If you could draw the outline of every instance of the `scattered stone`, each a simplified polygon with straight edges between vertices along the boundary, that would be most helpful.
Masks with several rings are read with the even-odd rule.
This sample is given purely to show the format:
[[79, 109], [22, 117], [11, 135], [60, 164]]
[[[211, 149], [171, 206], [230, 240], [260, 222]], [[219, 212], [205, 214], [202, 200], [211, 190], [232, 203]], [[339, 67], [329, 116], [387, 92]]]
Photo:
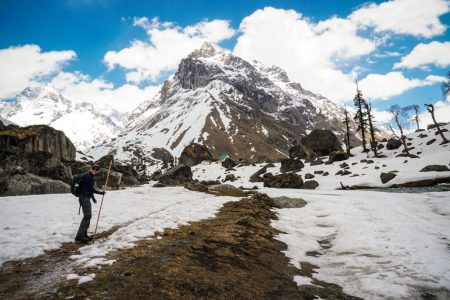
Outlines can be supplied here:
[[377, 144], [377, 149], [380, 150], [385, 148], [384, 144], [380, 143]]
[[352, 165], [354, 165], [358, 164], [358, 162], [353, 162]]
[[250, 177], [249, 181], [252, 182], [263, 182], [263, 179], [259, 176], [267, 172], [267, 166], [265, 166], [259, 170], [252, 175]]
[[394, 150], [399, 148], [402, 144], [401, 140], [396, 139], [392, 138], [391, 138], [387, 141], [386, 148], [388, 150]]
[[163, 187], [167, 187], [167, 185], [159, 182], [158, 182], [154, 184], [153, 187], [158, 188]]
[[367, 163], [367, 159], [361, 159], [360, 162], [363, 163]]
[[329, 172], [325, 172], [321, 175], [324, 176], [328, 176], [329, 174]]
[[303, 162], [299, 159], [292, 159], [288, 158], [290, 159], [285, 159], [281, 160], [281, 164], [280, 171], [283, 173], [295, 171], [300, 171], [304, 166]]
[[330, 153], [329, 157], [329, 161], [332, 162], [347, 160], [348, 158], [348, 156], [346, 152], [342, 151], [334, 151]]
[[311, 179], [315, 177], [313, 174], [308, 173], [306, 174], [305, 175], [305, 179]]
[[224, 182], [230, 181], [232, 182], [236, 180], [237, 180], [237, 179], [234, 174], [230, 174], [226, 175], [226, 176], [224, 180]]
[[349, 168], [349, 165], [347, 163], [344, 163], [340, 164], [340, 167], [346, 169], [344, 168]]
[[435, 133], [435, 135], [438, 135], [445, 132], [447, 132], [449, 131], [445, 128], [444, 128], [439, 131], [438, 129]]
[[274, 207], [279, 208], [300, 208], [304, 207], [307, 203], [304, 199], [300, 198], [292, 198], [284, 196], [280, 196], [282, 197], [278, 197], [272, 198]]
[[397, 176], [395, 175], [397, 174], [390, 172], [386, 173], [382, 172], [380, 175], [381, 182], [384, 184], [388, 182]]
[[208, 190], [208, 186], [199, 182], [195, 181], [189, 181], [191, 182], [187, 182], [184, 184], [184, 188], [185, 188], [192, 191], [203, 192], [207, 192]]
[[426, 141], [426, 145], [430, 145], [434, 143], [435, 141], [436, 143], [436, 139], [433, 139], [429, 140], [427, 143]]
[[315, 173], [313, 174], [321, 174], [325, 172], [322, 170], [317, 170], [313, 172]]
[[361, 175], [358, 174], [354, 174], [349, 177], [357, 177]]
[[312, 189], [312, 190], [316, 189], [319, 185], [319, 183], [317, 181], [313, 180], [308, 180], [310, 181], [305, 181], [302, 187], [302, 189]]
[[231, 158], [227, 157], [223, 162], [222, 160], [222, 166], [227, 169], [231, 169], [235, 167], [236, 165], [236, 164]]
[[445, 165], [428, 165], [420, 170], [420, 172], [431, 172], [429, 171], [441, 172], [450, 171], [450, 169]]
[[426, 134], [420, 133], [422, 134], [418, 135], [419, 138], [424, 138], [429, 136]]
[[343, 176], [351, 174], [352, 172], [349, 171], [345, 169], [341, 170], [340, 170], [334, 175], [338, 175]]
[[367, 164], [372, 164], [375, 162], [372, 160], [367, 160]]
[[375, 167], [373, 168], [377, 170], [381, 168], [379, 166], [375, 166]]
[[284, 173], [286, 174], [282, 174], [274, 176], [273, 176], [264, 180], [264, 186], [266, 187], [279, 188], [301, 188], [303, 184], [303, 181], [300, 176], [294, 173]]
[[[427, 130], [436, 128], [437, 127], [436, 124], [432, 123], [434, 124], [431, 124], [427, 125]], [[443, 122], [437, 124], [441, 127], [447, 124], [448, 123], [441, 123]]]
[[239, 188], [229, 184], [221, 184], [217, 185], [213, 185], [208, 187], [208, 192], [216, 195], [225, 196], [229, 196], [242, 197], [247, 196], [247, 193]]
[[294, 159], [305, 159], [307, 156], [307, 154], [301, 146], [302, 145], [293, 145], [289, 150], [289, 158]]
[[321, 165], [324, 164], [323, 160], [319, 158], [318, 158], [314, 160], [310, 163], [310, 167], [311, 166]]

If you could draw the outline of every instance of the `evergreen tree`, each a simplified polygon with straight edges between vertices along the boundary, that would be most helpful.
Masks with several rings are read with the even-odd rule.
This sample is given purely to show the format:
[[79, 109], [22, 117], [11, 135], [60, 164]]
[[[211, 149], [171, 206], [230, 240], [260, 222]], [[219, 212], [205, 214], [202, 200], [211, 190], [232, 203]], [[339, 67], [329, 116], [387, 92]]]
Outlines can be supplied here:
[[366, 102], [366, 106], [365, 106], [367, 114], [369, 130], [371, 138], [370, 145], [375, 157], [377, 157], [378, 156], [377, 151], [378, 144], [375, 138], [375, 129], [373, 123], [375, 122], [373, 121], [374, 117], [372, 114], [372, 107], [370, 102]]
[[367, 123], [367, 113], [363, 110], [366, 106], [366, 102], [362, 95], [361, 91], [359, 89], [356, 80], [357, 92], [357, 93], [354, 98], [354, 104], [357, 110], [354, 119], [357, 125], [357, 130], [360, 131], [362, 139], [363, 152], [367, 152], [365, 132], [368, 124]]

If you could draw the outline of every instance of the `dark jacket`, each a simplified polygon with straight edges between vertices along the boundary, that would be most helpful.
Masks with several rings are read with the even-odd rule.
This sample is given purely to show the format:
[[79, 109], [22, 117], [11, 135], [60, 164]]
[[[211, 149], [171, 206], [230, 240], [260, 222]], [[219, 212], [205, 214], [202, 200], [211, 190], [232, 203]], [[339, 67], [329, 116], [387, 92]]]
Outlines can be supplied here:
[[85, 173], [84, 173], [80, 182], [81, 190], [81, 196], [83, 197], [87, 197], [91, 198], [95, 200], [93, 193], [100, 194], [104, 194], [104, 191], [100, 190], [95, 187], [94, 176], [91, 172], [87, 172]]

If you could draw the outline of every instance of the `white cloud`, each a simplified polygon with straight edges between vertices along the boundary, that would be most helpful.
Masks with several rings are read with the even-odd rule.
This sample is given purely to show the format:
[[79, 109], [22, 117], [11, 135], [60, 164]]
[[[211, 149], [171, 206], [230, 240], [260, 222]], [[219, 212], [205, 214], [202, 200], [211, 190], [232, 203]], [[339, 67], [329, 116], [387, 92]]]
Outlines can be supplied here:
[[70, 50], [66, 51], [56, 51], [42, 52], [39, 46], [35, 45], [23, 45], [25, 46], [12, 47], [0, 50], [0, 99], [8, 98], [12, 98], [24, 88], [31, 85], [35, 85], [39, 82], [42, 82], [47, 77], [61, 70], [65, 63], [76, 58], [76, 53]]
[[142, 41], [136, 40], [132, 42], [130, 46], [119, 51], [109, 51], [105, 54], [104, 59], [110, 69], [117, 67], [125, 68], [127, 81], [137, 83], [147, 80], [155, 81], [163, 72], [172, 71], [178, 66], [180, 60], [199, 47], [206, 41], [210, 41], [214, 43], [218, 43], [231, 37], [235, 34], [228, 21], [223, 20], [203, 21], [191, 26], [188, 26], [183, 28], [169, 22], [160, 23], [156, 17], [150, 21], [146, 18], [134, 18], [134, 26], [140, 26], [147, 30], [149, 41]]
[[52, 79], [51, 84], [61, 91], [65, 97], [76, 102], [85, 102], [98, 104], [106, 109], [110, 107], [124, 113], [128, 113], [142, 102], [153, 97], [159, 90], [161, 86], [148, 86], [142, 89], [135, 85], [125, 84], [116, 88], [110, 83], [101, 78], [92, 79], [88, 76], [78, 72], [74, 73], [62, 72]]
[[386, 74], [370, 74], [363, 79], [359, 82], [359, 86], [364, 96], [368, 99], [377, 99], [386, 100], [393, 96], [399, 95], [410, 89], [417, 87], [435, 84], [438, 76], [432, 75], [428, 76], [425, 80], [415, 79], [411, 79], [407, 78], [400, 72], [390, 72]]
[[446, 29], [446, 25], [442, 24], [439, 19], [440, 16], [450, 11], [450, 5], [448, 1], [444, 0], [394, 0], [385, 2], [379, 4], [371, 3], [353, 12], [349, 17], [353, 21], [364, 26], [373, 27], [376, 32], [384, 32], [389, 31], [398, 34], [407, 34], [429, 38], [434, 36], [443, 34]]
[[373, 51], [376, 45], [374, 41], [358, 36], [356, 26], [348, 20], [335, 17], [317, 24], [313, 23], [294, 10], [277, 9], [268, 7], [256, 11], [242, 20], [240, 26], [241, 34], [234, 49], [235, 54], [247, 59], [255, 59], [269, 65], [276, 65], [286, 70], [293, 81], [299, 82], [306, 88], [321, 94], [335, 101], [344, 101], [352, 98], [355, 90], [354, 81], [357, 72], [344, 73], [338, 68], [337, 64], [350, 61]]
[[414, 69], [422, 66], [431, 65], [431, 64], [441, 68], [444, 68], [450, 65], [450, 42], [441, 42], [433, 41], [432, 43], [426, 44], [421, 43], [414, 47], [414, 49], [406, 56], [402, 57], [401, 62], [395, 64], [393, 69], [403, 68]]

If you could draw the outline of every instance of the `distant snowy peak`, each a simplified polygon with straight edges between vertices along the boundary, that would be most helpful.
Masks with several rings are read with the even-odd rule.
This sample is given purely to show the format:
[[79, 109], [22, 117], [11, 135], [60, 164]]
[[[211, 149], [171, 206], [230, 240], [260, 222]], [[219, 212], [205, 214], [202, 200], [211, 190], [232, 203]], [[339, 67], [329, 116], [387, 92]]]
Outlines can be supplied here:
[[218, 51], [211, 43], [205, 43], [201, 48], [196, 50], [181, 61], [175, 74], [164, 83], [160, 91], [154, 98], [143, 103], [132, 113], [125, 131], [120, 134], [118, 139], [104, 145], [90, 149], [88, 153], [95, 157], [111, 153], [116, 155], [118, 159], [129, 161], [142, 161], [144, 153], [151, 153], [153, 148], [165, 148], [176, 156], [180, 155], [185, 146], [194, 141], [207, 145], [215, 157], [226, 151], [234, 158], [244, 158], [259, 161], [285, 157], [293, 139], [298, 139], [314, 128], [325, 128], [333, 130], [337, 135], [343, 135], [343, 110], [326, 98], [303, 89], [301, 85], [290, 81], [285, 71], [278, 67], [268, 67], [258, 62], [249, 62], [228, 52]]
[[9, 120], [21, 126], [25, 126], [39, 124], [49, 125], [64, 132], [75, 145], [79, 149], [83, 149], [110, 139], [116, 136], [122, 129], [126, 120], [126, 115], [110, 109], [108, 110], [108, 115], [104, 114], [105, 109], [96, 107], [95, 103], [88, 103], [84, 102], [80, 103], [73, 102], [65, 97], [55, 88], [49, 85], [44, 86], [30, 87], [25, 88], [22, 92], [17, 95], [13, 102], [0, 102], [0, 116]]

